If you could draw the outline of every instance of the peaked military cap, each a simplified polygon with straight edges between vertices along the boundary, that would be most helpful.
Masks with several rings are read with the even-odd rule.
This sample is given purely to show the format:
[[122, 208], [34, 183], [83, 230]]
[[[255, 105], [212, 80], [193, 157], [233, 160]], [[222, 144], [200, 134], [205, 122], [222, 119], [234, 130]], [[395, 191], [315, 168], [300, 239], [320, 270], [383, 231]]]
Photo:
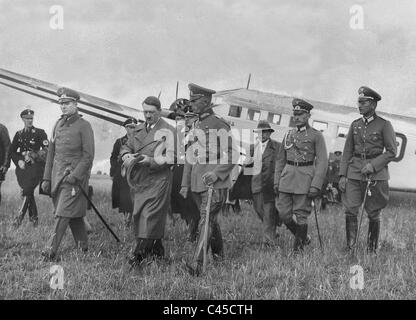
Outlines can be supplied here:
[[161, 103], [159, 99], [157, 97], [153, 96], [148, 96], [143, 102], [144, 104], [154, 106], [158, 109], [162, 108], [161, 107]]
[[258, 122], [257, 129], [252, 130], [255, 132], [264, 131], [269, 131], [274, 132], [275, 130], [271, 128], [271, 127], [268, 121], [266, 120], [261, 120]]
[[122, 126], [124, 127], [129, 125], [132, 124], [136, 124], [139, 122], [136, 119], [132, 118], [127, 118], [129, 119], [125, 120]]
[[312, 108], [313, 110], [313, 105], [309, 103], [304, 100], [298, 98], [294, 98], [292, 101], [293, 111], [302, 111], [307, 112], [309, 113]]
[[59, 97], [59, 103], [63, 103], [69, 101], [77, 101], [80, 99], [80, 95], [74, 90], [62, 87], [58, 89], [57, 94]]
[[196, 99], [205, 96], [211, 96], [217, 92], [214, 90], [202, 87], [198, 85], [191, 83], [188, 86], [188, 87], [190, 91], [190, 98], [192, 99]]
[[362, 99], [369, 99], [377, 101], [381, 101], [381, 97], [377, 92], [370, 88], [365, 86], [361, 86], [358, 91], [359, 95], [359, 100]]
[[27, 119], [33, 118], [34, 114], [34, 111], [28, 108], [27, 108], [21, 112], [20, 115], [21, 118], [29, 118]]

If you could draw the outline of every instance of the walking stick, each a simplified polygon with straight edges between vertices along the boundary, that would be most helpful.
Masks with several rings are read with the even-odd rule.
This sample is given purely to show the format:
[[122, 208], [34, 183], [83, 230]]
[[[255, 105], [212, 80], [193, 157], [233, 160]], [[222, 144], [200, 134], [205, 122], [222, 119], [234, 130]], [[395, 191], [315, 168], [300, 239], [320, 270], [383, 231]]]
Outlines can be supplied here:
[[367, 178], [367, 183], [365, 191], [364, 197], [360, 210], [360, 219], [356, 236], [354, 249], [353, 252], [354, 257], [356, 254], [357, 249], [358, 245], [358, 241], [361, 227], [364, 210], [365, 204], [367, 198], [367, 194], [369, 196], [371, 196], [371, 192], [369, 188], [371, 183], [371, 179], [368, 175]]
[[203, 270], [204, 274], [206, 272], [207, 262], [208, 241], [208, 231], [209, 227], [210, 211], [213, 189], [212, 185], [208, 185], [208, 197], [206, 209], [206, 218], [204, 228], [204, 244], [203, 251], [204, 249], [203, 256]]
[[318, 220], [317, 213], [316, 204], [315, 200], [313, 200], [314, 212], [316, 225], [317, 229], [318, 237], [320, 245], [320, 248], [323, 253], [324, 251], [324, 250], [321, 237], [320, 232]]
[[120, 242], [120, 240], [110, 227], [106, 222], [104, 218], [101, 215], [91, 200], [88, 196], [84, 189], [78, 183], [78, 186], [81, 191], [81, 192], [87, 200], [90, 205], [98, 216], [105, 226], [110, 232], [117, 241], [118, 242]]

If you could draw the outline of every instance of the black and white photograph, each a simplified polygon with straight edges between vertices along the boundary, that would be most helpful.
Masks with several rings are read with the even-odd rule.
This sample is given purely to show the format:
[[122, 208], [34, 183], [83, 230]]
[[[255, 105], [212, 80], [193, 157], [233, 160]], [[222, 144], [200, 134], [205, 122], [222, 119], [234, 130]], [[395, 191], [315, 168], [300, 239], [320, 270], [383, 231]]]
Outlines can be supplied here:
[[196, 318], [218, 316], [254, 317], [262, 311], [255, 301], [308, 300], [412, 300], [416, 298], [416, 2], [412, 0], [156, 0], [152, 1], [132, 0], [0, 0], [0, 300], [115, 300], [160, 301], [147, 311], [158, 318], [177, 316]]

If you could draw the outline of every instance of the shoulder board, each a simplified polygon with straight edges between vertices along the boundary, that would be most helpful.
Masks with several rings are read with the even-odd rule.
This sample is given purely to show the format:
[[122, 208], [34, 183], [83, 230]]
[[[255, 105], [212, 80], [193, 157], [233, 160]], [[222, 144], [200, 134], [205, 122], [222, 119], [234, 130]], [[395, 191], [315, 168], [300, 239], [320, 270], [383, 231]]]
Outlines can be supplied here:
[[389, 121], [384, 118], [378, 115], [377, 114], [376, 120], [377, 118], [385, 122], [387, 121]]
[[362, 117], [359, 118], [353, 121], [353, 123], [356, 122], [360, 121], [361, 119], [362, 121]]
[[216, 114], [214, 114], [212, 115], [226, 124], [226, 125], [230, 127], [230, 125], [229, 121], [228, 121], [222, 117]]

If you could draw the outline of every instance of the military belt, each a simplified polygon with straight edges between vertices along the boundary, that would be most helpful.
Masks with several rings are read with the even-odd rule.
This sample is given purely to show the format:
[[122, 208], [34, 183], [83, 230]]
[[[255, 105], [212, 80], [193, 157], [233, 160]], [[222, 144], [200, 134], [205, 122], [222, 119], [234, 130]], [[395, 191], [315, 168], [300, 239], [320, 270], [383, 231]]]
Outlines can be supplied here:
[[369, 155], [364, 154], [366, 153], [354, 153], [354, 155], [352, 156], [359, 158], [363, 160], [369, 159], [373, 159], [379, 156], [380, 154], [381, 156], [381, 153], [377, 154]]
[[304, 162], [300, 162], [287, 160], [286, 163], [293, 166], [299, 166], [297, 167], [306, 166], [310, 166], [314, 164], [314, 162], [312, 161]]

